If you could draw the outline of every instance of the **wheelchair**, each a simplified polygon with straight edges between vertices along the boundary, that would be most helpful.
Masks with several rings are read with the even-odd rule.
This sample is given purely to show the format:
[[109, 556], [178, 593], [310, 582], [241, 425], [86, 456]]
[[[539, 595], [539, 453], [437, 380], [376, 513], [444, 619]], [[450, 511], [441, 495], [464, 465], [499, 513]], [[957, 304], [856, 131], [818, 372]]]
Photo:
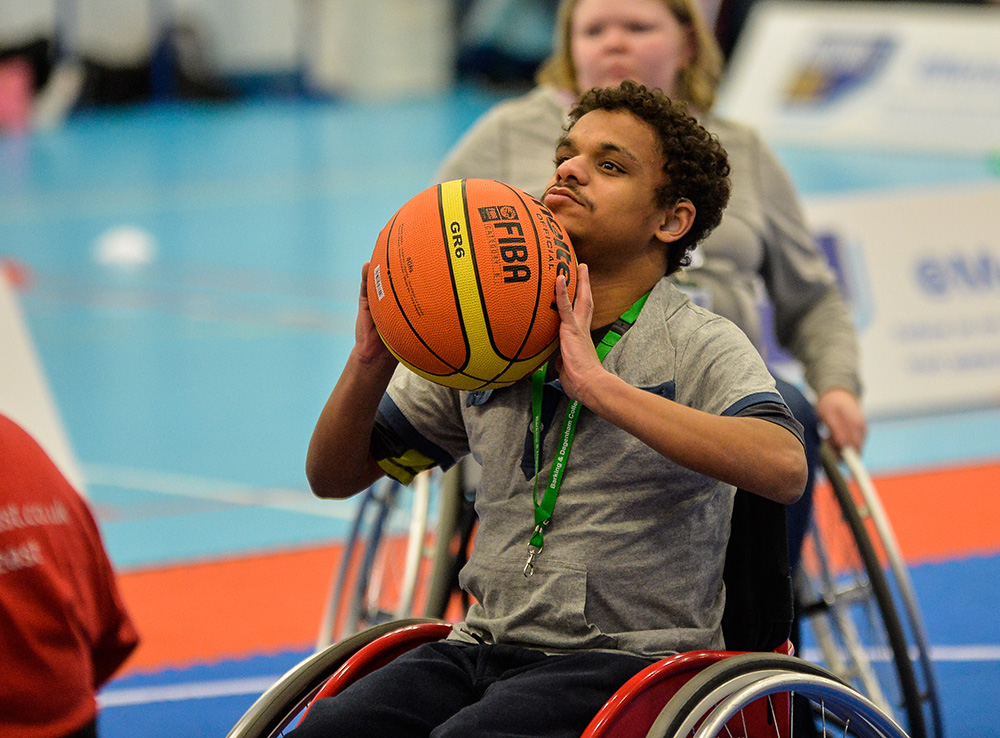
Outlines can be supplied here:
[[[788, 637], [792, 616], [792, 582], [788, 567], [784, 506], [737, 490], [724, 571], [727, 595], [722, 627], [729, 652], [701, 651], [678, 654], [657, 661], [624, 684], [596, 714], [583, 734], [583, 738], [671, 738], [683, 736], [853, 736], [869, 738], [906, 738], [906, 732], [881, 708], [829, 670], [795, 657]], [[350, 684], [413, 647], [446, 637], [452, 626], [446, 621], [428, 617], [377, 624], [313, 654], [287, 673], [255, 702], [229, 733], [229, 738], [272, 738], [294, 725], [313, 700], [336, 695]]]
[[[814, 520], [807, 533], [801, 564], [794, 578], [794, 596], [802, 630], [799, 647], [802, 657], [828, 669], [900, 722], [914, 738], [943, 738], [944, 732], [940, 703], [927, 639], [909, 574], [873, 483], [856, 451], [845, 449], [841, 458], [828, 444], [822, 444], [821, 463], [827, 486], [817, 484]], [[331, 605], [321, 628], [318, 649], [369, 626], [414, 615], [458, 621], [468, 606], [467, 595], [457, 588], [457, 576], [471, 545], [475, 519], [470, 491], [475, 485], [469, 469], [459, 465], [443, 475], [424, 473], [415, 483], [412, 509], [400, 502], [403, 489], [397, 482], [382, 480], [391, 492], [365, 491], [331, 595]], [[395, 515], [411, 521], [405, 570], [420, 580], [386, 584], [386, 567], [377, 564], [395, 534], [398, 549], [404, 524], [391, 522]], [[400, 598], [397, 593], [418, 590], [417, 598]], [[414, 533], [413, 518], [424, 521]]]

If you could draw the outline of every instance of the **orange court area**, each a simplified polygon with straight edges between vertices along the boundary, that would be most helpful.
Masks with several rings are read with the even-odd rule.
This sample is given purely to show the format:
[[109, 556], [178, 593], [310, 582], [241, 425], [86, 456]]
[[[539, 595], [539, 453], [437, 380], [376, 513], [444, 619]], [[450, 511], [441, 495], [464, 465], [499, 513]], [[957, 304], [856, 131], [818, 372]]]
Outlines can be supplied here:
[[303, 550], [257, 555], [196, 564], [144, 570], [119, 574], [119, 583], [126, 603], [143, 640], [127, 665], [127, 671], [150, 671], [249, 657], [254, 655], [309, 648], [316, 642], [327, 592], [343, 546], [333, 546]]
[[[312, 648], [316, 641], [326, 598], [341, 558], [342, 544], [123, 573], [119, 579], [126, 602], [144, 639], [128, 666], [129, 671], [148, 671]], [[874, 481], [909, 566], [1000, 553], [1000, 494], [1000, 462], [913, 473], [877, 476]]]

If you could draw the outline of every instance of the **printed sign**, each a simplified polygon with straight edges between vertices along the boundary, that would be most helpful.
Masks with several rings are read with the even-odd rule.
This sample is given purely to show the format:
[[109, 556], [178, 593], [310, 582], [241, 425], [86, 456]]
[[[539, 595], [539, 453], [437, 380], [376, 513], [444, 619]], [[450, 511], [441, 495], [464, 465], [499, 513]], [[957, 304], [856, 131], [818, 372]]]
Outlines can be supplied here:
[[806, 201], [806, 214], [819, 239], [837, 264], [860, 331], [866, 411], [876, 417], [1000, 404], [1000, 229], [996, 229], [996, 213], [1000, 212], [1000, 186], [884, 194], [870, 193]]
[[719, 114], [755, 125], [770, 141], [807, 144], [880, 146], [985, 153], [1000, 151], [1000, 9], [983, 6], [846, 2], [757, 2], [733, 56], [716, 110]]

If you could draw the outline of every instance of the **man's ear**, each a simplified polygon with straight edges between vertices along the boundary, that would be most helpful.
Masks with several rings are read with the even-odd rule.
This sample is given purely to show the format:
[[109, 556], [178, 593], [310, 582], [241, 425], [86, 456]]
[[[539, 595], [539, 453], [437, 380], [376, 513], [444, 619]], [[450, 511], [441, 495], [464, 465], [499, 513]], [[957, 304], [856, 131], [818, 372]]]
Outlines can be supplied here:
[[693, 204], [689, 200], [682, 198], [671, 208], [664, 212], [664, 218], [657, 232], [657, 238], [666, 243], [674, 242], [686, 234], [693, 224], [696, 216], [696, 210]]

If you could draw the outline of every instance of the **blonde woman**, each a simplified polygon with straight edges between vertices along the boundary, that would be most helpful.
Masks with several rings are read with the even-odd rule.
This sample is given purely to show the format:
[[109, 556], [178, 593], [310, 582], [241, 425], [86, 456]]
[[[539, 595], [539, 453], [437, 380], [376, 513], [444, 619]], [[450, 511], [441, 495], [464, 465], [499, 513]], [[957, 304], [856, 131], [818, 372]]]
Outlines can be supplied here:
[[[658, 89], [683, 102], [724, 145], [731, 163], [732, 197], [719, 227], [699, 247], [693, 264], [679, 279], [695, 301], [736, 323], [763, 354], [766, 346], [758, 298], [763, 287], [772, 305], [777, 340], [803, 363], [806, 381], [815, 395], [815, 411], [794, 387], [779, 379], [779, 388], [807, 431], [807, 452], [812, 470], [818, 462], [817, 414], [837, 447], [862, 448], [867, 426], [859, 401], [861, 391], [856, 333], [833, 274], [810, 235], [791, 181], [771, 151], [754, 130], [711, 114], [722, 69], [722, 56], [695, 0], [564, 0], [559, 9], [553, 54], [539, 70], [536, 87], [526, 95], [501, 103], [485, 114], [453, 149], [437, 174], [440, 181], [476, 177], [498, 179], [540, 196], [550, 175], [552, 145], [562, 135], [566, 112], [581, 93], [593, 87], [610, 87], [627, 78]], [[809, 488], [798, 508], [790, 510], [790, 548], [794, 562], [809, 513]]]

